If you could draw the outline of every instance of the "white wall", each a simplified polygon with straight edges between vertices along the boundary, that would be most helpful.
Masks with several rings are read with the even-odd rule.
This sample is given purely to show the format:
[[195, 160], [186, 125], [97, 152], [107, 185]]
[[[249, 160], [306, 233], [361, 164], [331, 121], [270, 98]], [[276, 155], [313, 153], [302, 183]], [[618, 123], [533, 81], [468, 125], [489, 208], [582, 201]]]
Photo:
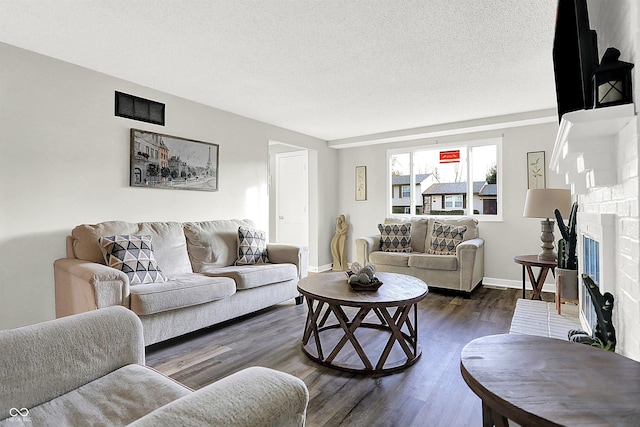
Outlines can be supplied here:
[[[330, 263], [330, 242], [333, 232], [325, 234], [325, 229], [331, 229], [336, 213], [337, 174], [335, 168], [337, 154], [321, 140], [228, 113], [47, 57], [0, 43], [0, 125], [2, 142], [0, 149], [0, 330], [54, 318], [53, 261], [65, 255], [65, 236], [78, 224], [109, 220], [142, 221], [183, 221], [249, 217], [265, 230], [269, 224], [269, 205], [267, 188], [268, 140], [275, 140], [317, 150], [317, 168], [325, 172], [314, 203], [325, 207], [325, 212], [313, 216], [316, 230], [324, 230], [313, 238], [318, 262]], [[208, 192], [129, 188], [129, 132], [131, 127], [220, 144], [219, 192]], [[114, 117], [114, 91], [120, 91], [166, 103], [166, 127]]]
[[[532, 151], [545, 151], [547, 166], [552, 152], [558, 127], [555, 122], [486, 132], [437, 138], [439, 143], [475, 140], [503, 136], [503, 169], [504, 179], [503, 222], [482, 222], [479, 227], [481, 237], [485, 238], [485, 284], [521, 287], [521, 266], [514, 263], [513, 256], [525, 254], [537, 254], [540, 250], [540, 220], [522, 217], [527, 188], [526, 153]], [[339, 172], [341, 187], [339, 211], [346, 214], [351, 227], [348, 237], [348, 262], [355, 261], [354, 238], [361, 236], [378, 234], [377, 225], [387, 216], [387, 176], [386, 153], [388, 149], [433, 144], [436, 140], [418, 140], [409, 142], [376, 145], [365, 147], [340, 149]], [[355, 201], [354, 193], [355, 179], [355, 168], [359, 165], [367, 165], [368, 201]], [[547, 188], [567, 188], [563, 178], [547, 171]], [[549, 290], [556, 289], [551, 277], [547, 281]], [[527, 280], [527, 289], [531, 288]]]
[[[615, 283], [601, 283], [600, 287], [614, 295], [613, 323], [616, 330], [618, 343], [616, 351], [640, 362], [640, 217], [639, 185], [640, 139], [638, 132], [640, 121], [637, 115], [635, 120], [620, 133], [616, 146], [610, 148], [617, 149], [617, 158], [618, 184], [607, 188], [591, 190], [579, 199], [584, 212], [595, 214], [604, 213], [615, 213], [616, 243], [615, 252]], [[601, 58], [607, 47], [616, 47], [621, 53], [620, 60], [637, 64], [633, 70], [634, 100], [640, 99], [640, 64], [638, 64], [638, 52], [640, 52], [640, 6], [636, 0], [622, 0], [614, 2], [598, 2], [592, 0], [588, 2], [589, 10], [590, 28], [597, 31], [599, 54]]]

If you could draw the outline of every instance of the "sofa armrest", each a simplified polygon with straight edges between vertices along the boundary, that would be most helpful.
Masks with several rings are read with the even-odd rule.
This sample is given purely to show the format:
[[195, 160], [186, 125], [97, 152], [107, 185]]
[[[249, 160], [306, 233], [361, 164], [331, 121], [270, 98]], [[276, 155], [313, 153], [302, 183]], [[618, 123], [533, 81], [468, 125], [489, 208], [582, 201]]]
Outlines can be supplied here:
[[142, 427], [146, 426], [153, 427], [160, 425], [185, 426], [303, 426], [305, 419], [309, 396], [306, 385], [300, 379], [285, 373], [262, 367], [251, 367], [231, 375], [155, 410], [134, 422], [130, 426]]
[[56, 302], [56, 316], [60, 317], [100, 308], [117, 305], [129, 306], [129, 280], [127, 275], [122, 271], [100, 264], [77, 259], [64, 258], [54, 261], [54, 271]]
[[484, 240], [480, 238], [475, 238], [463, 242], [458, 245], [456, 249], [460, 274], [460, 290], [468, 292], [472, 291], [475, 286], [482, 281], [484, 274]]
[[370, 262], [369, 257], [370, 253], [380, 250], [380, 238], [379, 234], [374, 236], [368, 236], [357, 238], [355, 241], [356, 257], [356, 261], [363, 266]]
[[10, 330], [0, 331], [0, 410], [0, 420], [9, 417], [11, 407], [31, 408], [76, 389], [121, 367], [130, 364], [144, 364], [145, 353], [141, 320], [131, 311], [123, 307], [110, 307], [102, 310], [98, 310]]
[[308, 276], [308, 267], [309, 251], [308, 247], [299, 245], [285, 244], [267, 243], [267, 252], [270, 263], [290, 263], [296, 265], [298, 272], [298, 278], [301, 279]]

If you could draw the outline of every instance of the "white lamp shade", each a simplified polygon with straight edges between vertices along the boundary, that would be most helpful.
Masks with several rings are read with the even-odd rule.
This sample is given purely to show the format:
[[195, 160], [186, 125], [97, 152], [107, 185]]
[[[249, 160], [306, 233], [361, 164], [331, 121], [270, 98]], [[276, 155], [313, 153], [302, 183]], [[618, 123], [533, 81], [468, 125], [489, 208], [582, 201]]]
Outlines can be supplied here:
[[555, 218], [555, 209], [559, 209], [564, 219], [569, 216], [571, 208], [571, 192], [567, 189], [528, 189], [526, 197], [523, 216], [530, 218]]

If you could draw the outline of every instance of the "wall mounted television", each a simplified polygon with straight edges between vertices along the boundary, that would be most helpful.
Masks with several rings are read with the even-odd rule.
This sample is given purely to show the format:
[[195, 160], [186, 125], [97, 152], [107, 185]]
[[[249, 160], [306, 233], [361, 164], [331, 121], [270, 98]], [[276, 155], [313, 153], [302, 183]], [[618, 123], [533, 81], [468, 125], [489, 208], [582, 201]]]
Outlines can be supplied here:
[[590, 29], [589, 24], [587, 5], [587, 0], [558, 0], [557, 6], [556, 23], [553, 50], [553, 56], [557, 103], [559, 120], [561, 120], [563, 114], [573, 111], [593, 108], [592, 74], [598, 65], [598, 57], [596, 32]]

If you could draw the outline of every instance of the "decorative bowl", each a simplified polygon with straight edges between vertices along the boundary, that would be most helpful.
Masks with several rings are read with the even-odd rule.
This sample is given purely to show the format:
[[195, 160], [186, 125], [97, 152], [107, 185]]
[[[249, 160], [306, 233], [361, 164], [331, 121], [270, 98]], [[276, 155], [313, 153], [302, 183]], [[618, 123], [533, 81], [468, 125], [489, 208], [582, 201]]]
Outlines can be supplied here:
[[[358, 282], [348, 282], [351, 289], [355, 291], [377, 291], [383, 283], [377, 277], [373, 277], [370, 282], [365, 284]], [[348, 278], [355, 274], [350, 270], [346, 272]]]

